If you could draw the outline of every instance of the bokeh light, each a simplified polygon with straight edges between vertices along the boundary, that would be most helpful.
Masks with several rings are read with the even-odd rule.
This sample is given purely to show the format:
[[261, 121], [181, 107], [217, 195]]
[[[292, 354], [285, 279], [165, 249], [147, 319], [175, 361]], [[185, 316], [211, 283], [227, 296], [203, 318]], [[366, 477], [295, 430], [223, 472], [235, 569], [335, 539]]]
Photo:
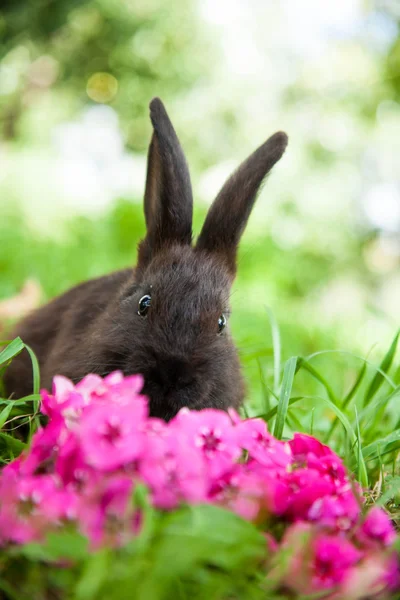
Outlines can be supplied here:
[[108, 103], [114, 99], [118, 91], [118, 81], [114, 76], [108, 73], [95, 73], [89, 78], [86, 89], [89, 97], [92, 100], [99, 103]]

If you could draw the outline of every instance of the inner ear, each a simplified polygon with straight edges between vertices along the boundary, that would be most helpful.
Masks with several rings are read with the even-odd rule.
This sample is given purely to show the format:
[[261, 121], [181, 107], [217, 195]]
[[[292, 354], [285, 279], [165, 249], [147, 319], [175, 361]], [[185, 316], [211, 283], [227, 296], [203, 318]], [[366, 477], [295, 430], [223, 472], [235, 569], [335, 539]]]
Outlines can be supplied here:
[[139, 250], [139, 261], [146, 262], [157, 252], [164, 247], [174, 244], [190, 245], [192, 238], [192, 226], [193, 204], [192, 190], [188, 166], [181, 146], [172, 124], [162, 103], [159, 99], [155, 97], [150, 104], [150, 115], [154, 130], [148, 153], [147, 172], [144, 202], [144, 208], [147, 230], [147, 234]]

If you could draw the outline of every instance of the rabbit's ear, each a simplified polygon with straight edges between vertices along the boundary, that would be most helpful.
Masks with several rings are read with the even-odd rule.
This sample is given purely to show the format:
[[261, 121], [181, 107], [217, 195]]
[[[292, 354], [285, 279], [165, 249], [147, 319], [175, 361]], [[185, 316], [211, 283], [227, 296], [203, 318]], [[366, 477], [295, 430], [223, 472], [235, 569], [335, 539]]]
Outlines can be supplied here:
[[287, 135], [282, 132], [277, 132], [244, 161], [227, 181], [217, 196], [208, 213], [195, 248], [206, 250], [221, 255], [226, 261], [230, 270], [235, 274], [236, 268], [236, 257], [237, 247], [256, 199], [257, 194], [265, 177], [282, 156], [286, 148], [288, 140]]
[[160, 99], [154, 98], [150, 104], [150, 116], [154, 130], [148, 153], [147, 175], [144, 202], [144, 208], [147, 230], [147, 234], [141, 245], [139, 259], [146, 262], [152, 255], [163, 247], [173, 243], [190, 244], [192, 237], [192, 222], [193, 204], [192, 191], [189, 171], [184, 154], [177, 136], [163, 104]]

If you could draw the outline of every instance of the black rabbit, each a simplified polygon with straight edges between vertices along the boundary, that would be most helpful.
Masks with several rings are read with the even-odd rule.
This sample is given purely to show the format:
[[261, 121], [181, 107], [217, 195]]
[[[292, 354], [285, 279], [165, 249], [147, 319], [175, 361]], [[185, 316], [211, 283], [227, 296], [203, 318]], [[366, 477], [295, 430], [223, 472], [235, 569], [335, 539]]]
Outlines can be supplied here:
[[[150, 398], [151, 415], [168, 420], [184, 406], [194, 409], [209, 407], [224, 409], [240, 406], [244, 396], [244, 386], [236, 349], [227, 328], [230, 290], [235, 276], [237, 247], [263, 180], [285, 151], [288, 136], [281, 132], [274, 134], [241, 165], [223, 187], [210, 209], [196, 244], [192, 246], [192, 192], [189, 171], [181, 146], [162, 102], [156, 98], [150, 103], [150, 115], [154, 130], [149, 149], [144, 209], [147, 231], [146, 237], [140, 242], [136, 269], [123, 270], [78, 285], [31, 314], [17, 325], [13, 333], [20, 336], [34, 350], [40, 363], [43, 387], [50, 388], [54, 374], [62, 374], [76, 382], [89, 373], [97, 373], [103, 376], [118, 369], [127, 374], [142, 373], [145, 381], [144, 393]], [[14, 397], [21, 397], [32, 392], [32, 377], [29, 357], [25, 351], [15, 359], [6, 371], [5, 382], [7, 392]]]

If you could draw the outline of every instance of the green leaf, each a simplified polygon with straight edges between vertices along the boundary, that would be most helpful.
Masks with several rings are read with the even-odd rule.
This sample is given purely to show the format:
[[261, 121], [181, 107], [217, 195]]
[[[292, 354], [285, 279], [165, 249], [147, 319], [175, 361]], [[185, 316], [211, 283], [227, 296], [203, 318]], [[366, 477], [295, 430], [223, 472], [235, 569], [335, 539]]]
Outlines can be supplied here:
[[310, 435], [313, 436], [314, 427], [314, 423], [315, 407], [313, 407], [311, 411], [310, 429]]
[[386, 489], [382, 495], [377, 501], [378, 506], [383, 506], [390, 501], [392, 501], [398, 498], [400, 494], [400, 476], [393, 476], [395, 477], [390, 477], [385, 481], [385, 485]]
[[358, 471], [358, 479], [361, 484], [364, 488], [367, 488], [369, 484], [367, 471], [362, 450], [361, 438], [358, 417], [357, 413], [357, 409], [355, 406], [356, 420], [357, 428], [356, 432], [357, 438], [357, 457], [358, 463], [357, 467]]
[[[1, 576], [0, 579], [0, 591], [4, 592], [5, 596], [0, 596], [3, 598], [9, 600], [22, 600], [23, 598], [17, 591], [14, 586], [12, 586], [9, 582], [5, 581]], [[26, 598], [23, 599], [26, 600]]]
[[75, 600], [92, 600], [98, 597], [98, 593], [106, 580], [109, 577], [110, 571], [112, 555], [110, 550], [105, 548], [90, 556], [85, 564], [82, 575], [77, 583], [74, 596]]
[[[355, 395], [361, 384], [365, 375], [367, 368], [367, 364], [368, 363], [364, 362], [360, 371], [353, 385], [350, 389], [346, 396], [341, 404], [341, 409], [343, 412]], [[339, 420], [336, 416], [326, 437], [326, 443], [328, 443], [335, 430], [338, 423], [339, 423]]]
[[172, 591], [177, 580], [189, 576], [207, 564], [212, 569], [224, 570], [232, 577], [250, 565], [256, 566], [265, 554], [265, 540], [253, 525], [227, 510], [212, 505], [199, 505], [190, 507], [185, 507], [166, 516], [159, 538], [153, 546], [148, 560], [152, 566], [151, 573], [135, 591], [138, 598], [168, 600], [173, 597]]
[[18, 455], [26, 448], [26, 444], [14, 437], [3, 432], [0, 432], [0, 451], [5, 449], [9, 451], [14, 455]]
[[274, 436], [278, 439], [282, 438], [283, 431], [287, 413], [291, 391], [296, 370], [297, 357], [291, 357], [286, 363], [284, 369], [281, 391], [277, 409], [277, 415], [274, 428]]
[[9, 400], [11, 399], [0, 398], [0, 406], [3, 405], [9, 405], [10, 402], [12, 402], [13, 406], [17, 407], [18, 406], [24, 406], [26, 403], [31, 402], [39, 402], [40, 400], [40, 395], [38, 394], [32, 394], [30, 395], [17, 400]]
[[[266, 413], [259, 414], [252, 418], [260, 418], [267, 422], [267, 423], [276, 415], [278, 408], [278, 406], [276, 406]], [[298, 396], [290, 398], [289, 402], [289, 406], [290, 406], [303, 399], [314, 399], [317, 397], [313, 396]]]
[[133, 541], [134, 551], [137, 552], [143, 551], [143, 549], [149, 546], [155, 529], [156, 515], [156, 511], [151, 502], [149, 491], [145, 485], [138, 483], [133, 490], [132, 501], [133, 507], [137, 510], [139, 510], [142, 516], [142, 521], [139, 533], [138, 534]]
[[2, 429], [8, 418], [13, 408], [13, 402], [9, 401], [7, 406], [6, 404], [5, 408], [0, 412], [0, 429]]
[[296, 432], [303, 431], [303, 426], [301, 422], [293, 413], [289, 413], [289, 411], [288, 411], [286, 419], [287, 424], [288, 424], [293, 432]]
[[364, 423], [363, 427], [363, 431], [365, 432], [366, 426], [369, 423], [374, 421], [379, 411], [383, 408], [387, 408], [389, 402], [400, 395], [400, 384], [388, 396], [380, 397], [375, 397], [358, 415], [360, 422], [364, 421], [368, 416], [368, 420]]
[[375, 374], [365, 395], [364, 402], [364, 406], [367, 406], [375, 395], [382, 385], [384, 381], [382, 374], [382, 372], [386, 374], [389, 370], [391, 366], [396, 352], [398, 340], [400, 333], [400, 329], [396, 334], [389, 349], [387, 353], [383, 359], [380, 365], [380, 370]]
[[16, 548], [14, 553], [23, 555], [32, 560], [37, 560], [56, 561], [64, 559], [68, 559], [74, 561], [80, 561], [84, 559], [88, 556], [88, 540], [76, 531], [65, 530], [60, 532], [55, 532], [49, 533], [44, 542], [40, 543], [29, 543]]
[[394, 374], [393, 375], [393, 379], [396, 384], [400, 384], [400, 364], [396, 369]]
[[[24, 345], [30, 356], [32, 364], [33, 376], [33, 395], [38, 395], [40, 391], [40, 375], [39, 364], [36, 356], [33, 351], [28, 345], [24, 344]], [[35, 406], [35, 412], [38, 408], [38, 406]]]
[[21, 339], [18, 337], [12, 341], [8, 344], [6, 348], [0, 352], [0, 366], [7, 364], [10, 360], [16, 356], [24, 349], [24, 345]]
[[349, 420], [345, 414], [341, 410], [341, 409], [328, 399], [323, 397], [321, 398], [335, 413], [341, 422], [349, 437], [353, 444], [356, 438], [355, 433], [351, 425]]
[[373, 460], [377, 458], [395, 450], [400, 447], [400, 430], [397, 430], [388, 435], [383, 438], [379, 439], [368, 445], [363, 448], [363, 455], [364, 459]]
[[367, 368], [367, 364], [365, 361], [353, 385], [345, 397], [343, 401], [341, 407], [343, 411], [355, 395], [361, 384], [365, 375]]
[[333, 349], [329, 350], [319, 351], [307, 356], [305, 360], [309, 361], [314, 358], [319, 356], [331, 354], [338, 354], [352, 357], [360, 360], [370, 366], [376, 371], [381, 374], [384, 380], [394, 389], [396, 388], [396, 385], [392, 378], [387, 375], [388, 374], [364, 357], [345, 350], [334, 350]]

